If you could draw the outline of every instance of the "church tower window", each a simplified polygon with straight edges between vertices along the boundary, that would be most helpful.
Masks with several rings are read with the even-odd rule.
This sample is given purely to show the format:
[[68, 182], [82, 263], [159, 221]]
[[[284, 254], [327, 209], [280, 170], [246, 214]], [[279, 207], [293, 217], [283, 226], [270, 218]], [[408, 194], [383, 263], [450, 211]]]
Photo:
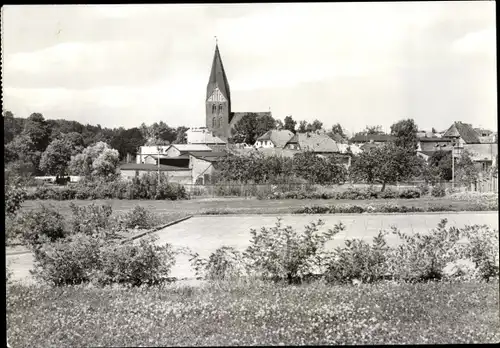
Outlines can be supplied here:
[[213, 115], [216, 111], [216, 105], [214, 104], [212, 104], [212, 113]]
[[214, 127], [215, 129], [216, 125], [216, 120], [215, 115], [212, 120], [212, 127]]
[[219, 113], [222, 113], [223, 105], [221, 104], [219, 104]]

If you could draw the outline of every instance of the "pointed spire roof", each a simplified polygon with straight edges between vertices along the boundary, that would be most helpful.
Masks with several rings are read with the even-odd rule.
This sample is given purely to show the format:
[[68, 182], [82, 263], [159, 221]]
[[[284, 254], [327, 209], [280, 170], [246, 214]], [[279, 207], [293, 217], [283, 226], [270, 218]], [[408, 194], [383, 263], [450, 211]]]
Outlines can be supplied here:
[[223, 65], [218, 46], [218, 44], [216, 44], [214, 56], [209, 81], [207, 85], [207, 94], [206, 98], [208, 99], [211, 95], [214, 89], [218, 87], [221, 92], [230, 103], [230, 92], [229, 85]]

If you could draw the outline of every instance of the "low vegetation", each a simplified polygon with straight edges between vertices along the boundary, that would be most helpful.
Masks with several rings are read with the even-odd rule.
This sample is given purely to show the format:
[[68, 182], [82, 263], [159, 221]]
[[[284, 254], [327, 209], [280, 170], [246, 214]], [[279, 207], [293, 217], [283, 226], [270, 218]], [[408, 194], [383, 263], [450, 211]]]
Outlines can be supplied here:
[[116, 179], [114, 180], [102, 180], [96, 179], [88, 180], [84, 180], [76, 184], [61, 186], [54, 186], [42, 185], [37, 187], [28, 194], [27, 199], [36, 200], [58, 200], [89, 199], [93, 200], [98, 199], [137, 199], [160, 200], [173, 200], [186, 199], [187, 195], [184, 187], [181, 185], [170, 183], [163, 172], [160, 176], [160, 183], [156, 173], [147, 173], [130, 181]]
[[199, 287], [179, 286], [121, 289], [74, 286], [58, 290], [44, 287], [13, 285], [9, 287], [7, 299], [7, 336], [12, 347], [47, 346], [181, 346], [282, 345], [333, 345], [493, 343], [500, 341], [498, 311], [498, 282], [484, 283], [444, 283], [395, 284], [390, 282], [356, 287], [346, 285], [334, 287], [320, 283], [298, 286], [287, 286], [253, 281], [249, 283], [207, 284]]

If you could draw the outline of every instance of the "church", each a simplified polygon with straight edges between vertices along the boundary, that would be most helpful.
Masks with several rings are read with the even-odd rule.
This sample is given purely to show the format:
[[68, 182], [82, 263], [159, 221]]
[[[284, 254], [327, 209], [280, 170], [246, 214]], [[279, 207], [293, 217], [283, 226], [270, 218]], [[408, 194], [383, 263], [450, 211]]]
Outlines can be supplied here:
[[224, 69], [220, 53], [217, 42], [209, 80], [207, 85], [206, 104], [206, 128], [215, 136], [227, 141], [232, 136], [231, 131], [239, 120], [248, 114], [256, 114], [259, 116], [263, 116], [267, 115], [272, 116], [270, 112], [233, 112], [231, 106], [231, 99], [229, 83]]

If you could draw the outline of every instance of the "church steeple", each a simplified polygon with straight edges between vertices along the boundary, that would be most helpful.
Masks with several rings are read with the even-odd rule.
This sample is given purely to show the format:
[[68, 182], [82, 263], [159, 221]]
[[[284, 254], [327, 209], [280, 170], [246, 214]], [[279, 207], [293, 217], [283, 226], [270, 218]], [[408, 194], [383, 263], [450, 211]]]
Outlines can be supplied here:
[[230, 137], [230, 130], [229, 126], [231, 111], [231, 104], [229, 84], [226, 75], [217, 43], [216, 43], [214, 56], [209, 80], [207, 85], [206, 104], [206, 125], [208, 129], [212, 131], [214, 135], [225, 138]]
[[216, 86], [230, 103], [230, 92], [229, 85], [222, 61], [217, 42], [216, 44], [215, 51], [213, 60], [212, 67], [209, 79], [207, 86], [207, 94], [206, 99], [208, 99], [212, 94]]

